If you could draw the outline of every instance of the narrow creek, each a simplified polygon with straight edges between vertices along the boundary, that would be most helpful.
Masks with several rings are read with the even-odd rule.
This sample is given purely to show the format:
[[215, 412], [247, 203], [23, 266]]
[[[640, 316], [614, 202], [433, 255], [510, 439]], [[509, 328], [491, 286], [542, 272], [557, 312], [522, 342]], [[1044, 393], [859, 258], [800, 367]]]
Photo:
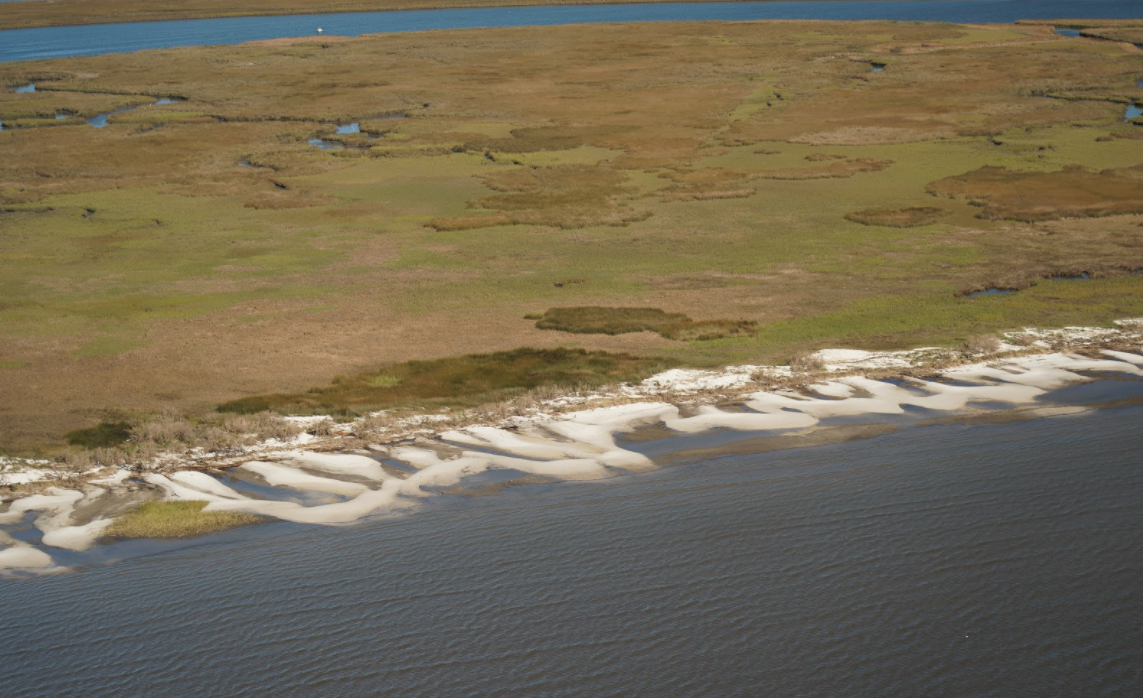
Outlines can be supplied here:
[[[133, 111], [144, 105], [134, 105], [130, 106], [122, 107], [85, 119], [85, 122], [95, 128], [102, 128], [107, 126], [109, 122], [109, 117], [118, 114]], [[158, 106], [172, 104], [182, 100], [172, 98], [165, 97], [157, 99], [151, 106]], [[56, 118], [60, 120], [61, 116], [57, 113]]]

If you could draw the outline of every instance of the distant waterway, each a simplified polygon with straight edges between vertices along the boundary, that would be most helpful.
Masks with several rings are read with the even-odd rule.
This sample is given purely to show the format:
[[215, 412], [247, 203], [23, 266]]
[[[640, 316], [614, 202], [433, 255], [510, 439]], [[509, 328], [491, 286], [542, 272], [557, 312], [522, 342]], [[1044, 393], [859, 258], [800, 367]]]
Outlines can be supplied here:
[[[138, 546], [127, 560], [51, 577], [0, 581], [4, 626], [0, 639], [0, 695], [11, 698], [82, 695], [88, 698], [194, 696], [607, 696], [961, 696], [1011, 698], [1050, 696], [1131, 696], [1143, 680], [1143, 545], [1142, 405], [1023, 421], [955, 422], [908, 428], [862, 440], [771, 452], [738, 451], [718, 435], [646, 442], [647, 451], [703, 445], [706, 455], [617, 480], [525, 486], [482, 497], [440, 495], [416, 515], [332, 529], [278, 524], [239, 530], [183, 545]], [[1051, 402], [1085, 404], [1137, 393], [1138, 383], [1105, 381], [1059, 390]]]
[[1120, 19], [1143, 18], [1143, 0], [883, 0], [815, 0], [807, 1], [681, 3], [505, 7], [226, 18], [51, 27], [0, 31], [0, 62], [103, 54], [194, 45], [219, 45], [278, 38], [314, 35], [320, 26], [326, 35], [356, 36], [361, 34], [487, 27], [501, 27], [605, 22], [793, 19], [824, 20], [901, 20], [979, 23], [1011, 23], [1021, 19], [1088, 18]]

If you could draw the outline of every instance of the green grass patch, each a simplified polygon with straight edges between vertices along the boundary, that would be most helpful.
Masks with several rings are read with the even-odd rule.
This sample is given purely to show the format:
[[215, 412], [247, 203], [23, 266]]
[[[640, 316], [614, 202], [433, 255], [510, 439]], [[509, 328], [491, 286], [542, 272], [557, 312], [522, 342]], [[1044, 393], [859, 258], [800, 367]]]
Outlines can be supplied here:
[[264, 517], [240, 512], [203, 512], [206, 502], [194, 501], [173, 501], [169, 502], [147, 502], [119, 517], [105, 531], [105, 536], [124, 539], [155, 538], [166, 539], [195, 537], [232, 528], [264, 522]]
[[330, 386], [299, 393], [252, 396], [219, 405], [219, 412], [256, 413], [269, 409], [293, 413], [354, 414], [388, 407], [425, 405], [474, 404], [505, 398], [523, 391], [543, 386], [599, 385], [639, 380], [667, 367], [662, 360], [644, 358], [626, 354], [560, 348], [556, 349], [523, 348], [511, 351], [468, 355], [425, 361], [412, 361], [388, 366], [381, 370], [335, 379]]
[[130, 425], [125, 422], [102, 422], [96, 426], [72, 431], [65, 435], [69, 444], [89, 448], [113, 447], [126, 442], [130, 437]]
[[645, 331], [655, 332], [668, 339], [679, 340], [708, 340], [752, 334], [756, 329], [756, 322], [740, 320], [714, 320], [696, 321], [681, 313], [668, 313], [658, 308], [582, 306], [550, 309], [536, 321], [536, 328], [583, 334], [602, 334], [615, 335]]

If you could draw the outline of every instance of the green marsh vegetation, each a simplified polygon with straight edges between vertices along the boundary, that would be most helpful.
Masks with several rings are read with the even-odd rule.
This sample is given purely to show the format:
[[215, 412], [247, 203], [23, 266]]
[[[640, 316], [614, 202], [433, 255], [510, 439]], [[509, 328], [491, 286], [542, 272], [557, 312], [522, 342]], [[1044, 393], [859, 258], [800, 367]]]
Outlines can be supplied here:
[[203, 512], [207, 503], [199, 501], [153, 501], [144, 503], [120, 516], [105, 530], [104, 535], [111, 538], [132, 539], [148, 538], [165, 539], [196, 537], [237, 527], [265, 522], [265, 517], [239, 512]]
[[541, 329], [581, 334], [603, 334], [614, 335], [646, 331], [655, 332], [667, 339], [680, 340], [706, 340], [750, 334], [756, 330], [756, 324], [750, 321], [720, 320], [696, 321], [681, 313], [668, 313], [656, 308], [638, 308], [589, 306], [552, 308], [537, 318], [536, 326]]
[[383, 409], [420, 407], [431, 408], [479, 405], [513, 397], [541, 387], [591, 387], [639, 380], [670, 367], [665, 361], [614, 353], [557, 348], [544, 350], [528, 349], [402, 363], [355, 375], [336, 377], [328, 387], [312, 389], [303, 393], [258, 395], [227, 402], [219, 406], [219, 411], [242, 414], [272, 410], [295, 414], [334, 414], [338, 416], [353, 416]]
[[[1123, 103], [1142, 98], [1143, 54], [1114, 43], [1062, 39], [1040, 26], [964, 27], [912, 23], [715, 22], [525, 28], [283, 41], [2, 65], [0, 84], [38, 83], [35, 94], [0, 93], [0, 366], [0, 450], [30, 452], [63, 443], [65, 433], [96, 425], [109, 409], [142, 416], [173, 408], [204, 424], [220, 423], [215, 406], [245, 400], [274, 409], [355, 413], [376, 405], [479, 401], [542, 385], [622, 382], [658, 366], [787, 361], [796, 352], [841, 345], [872, 349], [962, 344], [968, 337], [1028, 325], [1096, 324], [1143, 313], [1143, 261], [1139, 127], [1122, 123]], [[600, 359], [543, 378], [465, 358], [521, 349], [534, 352], [583, 350]], [[664, 314], [641, 322], [651, 332], [587, 333], [570, 308], [651, 308]], [[658, 333], [677, 316], [743, 323], [722, 335]], [[458, 363], [423, 380], [391, 367], [447, 359]], [[142, 104], [97, 131], [80, 120], [126, 103]], [[1024, 289], [1012, 296], [967, 298], [958, 294], [995, 285]], [[540, 329], [527, 313], [565, 309], [553, 329]], [[351, 147], [324, 152], [307, 144], [312, 137], [341, 138]], [[1090, 282], [1050, 281], [1045, 276], [1088, 271]], [[333, 136], [336, 125], [354, 122], [363, 133]], [[154, 106], [153, 96], [174, 94], [185, 101]]]

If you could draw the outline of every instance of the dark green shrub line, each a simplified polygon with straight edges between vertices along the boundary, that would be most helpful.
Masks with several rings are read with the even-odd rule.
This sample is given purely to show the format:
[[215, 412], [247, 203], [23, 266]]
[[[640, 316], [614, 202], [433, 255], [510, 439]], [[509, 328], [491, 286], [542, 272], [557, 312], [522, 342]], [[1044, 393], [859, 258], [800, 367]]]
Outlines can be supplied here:
[[681, 313], [669, 313], [656, 308], [616, 307], [587, 306], [550, 309], [536, 321], [536, 328], [584, 334], [602, 334], [615, 335], [645, 331], [655, 332], [668, 339], [677, 340], [707, 340], [754, 334], [758, 325], [753, 321], [723, 319], [696, 321]]

